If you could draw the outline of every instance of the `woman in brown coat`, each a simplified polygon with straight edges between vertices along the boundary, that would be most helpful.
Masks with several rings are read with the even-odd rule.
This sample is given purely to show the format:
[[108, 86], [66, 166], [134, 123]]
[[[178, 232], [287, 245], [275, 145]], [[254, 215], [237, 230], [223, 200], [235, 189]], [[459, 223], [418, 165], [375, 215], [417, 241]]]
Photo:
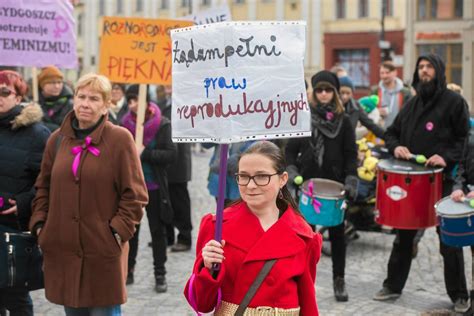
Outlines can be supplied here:
[[79, 78], [74, 96], [74, 110], [67, 115], [59, 130], [54, 132], [47, 143], [39, 177], [36, 183], [37, 193], [33, 203], [33, 213], [30, 223], [30, 229], [38, 235], [38, 242], [44, 253], [44, 268], [46, 296], [49, 301], [65, 306], [66, 315], [89, 315], [99, 313], [103, 315], [120, 315], [120, 305], [126, 301], [125, 283], [127, 272], [128, 242], [143, 214], [142, 209], [147, 202], [148, 198], [140, 161], [131, 134], [123, 128], [114, 125], [106, 120], [111, 93], [111, 84], [105, 76], [89, 74]]

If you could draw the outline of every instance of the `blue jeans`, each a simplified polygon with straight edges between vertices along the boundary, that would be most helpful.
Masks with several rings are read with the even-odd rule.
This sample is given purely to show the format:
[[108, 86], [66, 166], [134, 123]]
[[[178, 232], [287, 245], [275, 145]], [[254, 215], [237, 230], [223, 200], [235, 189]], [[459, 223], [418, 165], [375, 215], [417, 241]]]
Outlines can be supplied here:
[[64, 308], [67, 316], [121, 316], [121, 306], [119, 305], [113, 305], [115, 306], [96, 307], [74, 308], [65, 306]]

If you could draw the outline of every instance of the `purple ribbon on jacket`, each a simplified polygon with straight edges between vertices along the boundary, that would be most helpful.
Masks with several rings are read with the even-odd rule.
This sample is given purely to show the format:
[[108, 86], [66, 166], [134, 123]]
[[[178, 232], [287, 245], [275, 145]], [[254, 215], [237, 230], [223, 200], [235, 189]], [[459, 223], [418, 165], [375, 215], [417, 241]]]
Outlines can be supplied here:
[[[193, 287], [194, 289], [194, 283], [196, 275], [193, 273], [190, 279], [189, 284], [188, 291], [188, 295], [191, 306], [196, 313], [197, 316], [201, 316], [203, 314], [202, 313], [198, 311], [197, 303], [195, 297]], [[217, 300], [216, 305], [214, 311], [218, 311], [217, 310], [220, 306], [222, 299], [222, 293], [221, 288], [218, 289]]]
[[308, 185], [308, 191], [310, 198], [312, 202], [310, 203], [312, 204], [314, 209], [316, 213], [320, 213], [320, 208], [322, 204], [317, 199], [313, 197], [314, 188], [314, 184], [311, 180]]
[[0, 207], [1, 209], [4, 205], [4, 201], [3, 197], [0, 197]]
[[80, 163], [81, 155], [84, 150], [85, 150], [89, 151], [93, 155], [98, 157], [100, 154], [100, 150], [97, 148], [92, 146], [91, 143], [92, 140], [90, 136], [87, 136], [83, 145], [72, 147], [71, 152], [75, 157], [73, 161], [72, 168], [72, 170], [74, 177], [77, 177], [77, 173]]

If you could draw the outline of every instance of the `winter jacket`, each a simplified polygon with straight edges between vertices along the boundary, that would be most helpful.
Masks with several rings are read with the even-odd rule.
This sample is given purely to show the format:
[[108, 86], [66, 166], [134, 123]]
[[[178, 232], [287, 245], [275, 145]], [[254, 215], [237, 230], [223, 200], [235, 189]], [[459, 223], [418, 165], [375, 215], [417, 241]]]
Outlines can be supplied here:
[[40, 171], [40, 167], [43, 153], [50, 131], [40, 122], [43, 114], [39, 105], [33, 104], [25, 106], [19, 105], [15, 107], [8, 112], [0, 115], [0, 210], [5, 210], [12, 207], [7, 199], [12, 199], [16, 201], [17, 205], [17, 215], [0, 215], [0, 224], [4, 225], [17, 229], [28, 230], [28, 225], [31, 215], [31, 203], [35, 194], [34, 183]]
[[222, 290], [222, 300], [234, 304], [240, 304], [246, 292], [267, 260], [278, 259], [274, 265], [251, 301], [249, 307], [267, 306], [287, 309], [301, 307], [300, 315], [318, 316], [318, 312], [315, 289], [316, 267], [320, 257], [322, 241], [320, 233], [314, 233], [307, 223], [289, 207], [272, 227], [264, 231], [257, 217], [250, 211], [245, 202], [241, 202], [224, 210], [223, 218], [222, 239], [226, 241], [224, 248], [225, 259], [216, 278], [212, 277], [210, 271], [203, 266], [202, 249], [209, 240], [214, 239], [215, 221], [215, 216], [210, 214], [203, 217], [200, 228], [196, 248], [196, 258], [193, 269], [194, 279], [193, 286], [190, 294], [190, 282], [187, 283], [184, 293], [188, 301], [192, 302], [190, 295], [193, 295], [199, 312], [211, 312], [216, 305], [218, 289]]
[[345, 105], [345, 112], [349, 117], [351, 124], [355, 131], [359, 121], [364, 126], [369, 130], [373, 132], [376, 136], [383, 139], [385, 131], [375, 123], [361, 107], [356, 100], [351, 98]]
[[332, 139], [324, 136], [324, 144], [325, 150], [323, 158], [323, 163], [320, 169], [313, 154], [312, 137], [290, 139], [286, 148], [286, 157], [290, 181], [292, 181], [297, 175], [301, 175], [305, 180], [312, 178], [321, 178], [333, 180], [344, 184], [347, 176], [356, 176], [357, 162], [357, 152], [355, 140], [355, 132], [348, 116], [344, 114], [342, 125], [338, 135]]
[[[182, 183], [187, 182], [191, 180], [192, 165], [191, 160], [191, 144], [187, 143], [177, 143], [177, 154], [174, 163], [170, 164], [167, 169], [168, 181], [170, 183]], [[171, 120], [171, 99], [167, 104], [162, 110], [162, 114], [170, 120]]]
[[53, 132], [60, 127], [65, 117], [73, 108], [73, 92], [65, 83], [59, 96], [53, 97], [44, 97], [42, 93], [39, 94], [39, 103], [43, 111], [43, 121], [46, 126]]
[[444, 62], [436, 55], [431, 54], [418, 57], [413, 79], [413, 87], [417, 87], [419, 80], [417, 67], [421, 59], [427, 59], [435, 67], [437, 88], [435, 94], [425, 103], [419, 95], [414, 96], [403, 108], [396, 118], [393, 124], [388, 128], [385, 136], [388, 149], [393, 154], [396, 147], [401, 146], [407, 147], [411, 153], [424, 155], [428, 158], [436, 154], [440, 155], [448, 165], [443, 171], [448, 175], [456, 164], [461, 160], [465, 141], [469, 131], [469, 116], [467, 103], [462, 96], [446, 88], [445, 67]]
[[[127, 275], [128, 249], [128, 240], [134, 235], [136, 226], [143, 216], [143, 207], [149, 202], [141, 165], [132, 136], [125, 128], [115, 126], [107, 120], [107, 115], [85, 140], [77, 139], [72, 125], [75, 115], [71, 111], [66, 117], [60, 129], [54, 132], [47, 143], [41, 167], [41, 171], [35, 184], [37, 191], [33, 204], [33, 212], [30, 223], [30, 229], [43, 222], [44, 225], [38, 238], [38, 242], [44, 254], [43, 266], [46, 298], [53, 303], [73, 307], [93, 307], [123, 304], [126, 300], [126, 290], [125, 283]], [[83, 149], [74, 175], [72, 167], [77, 155], [71, 151]], [[122, 244], [118, 243], [113, 234], [114, 230], [121, 236]], [[91, 150], [87, 145], [87, 139], [96, 150]], [[62, 137], [58, 145], [57, 138]]]
[[[146, 146], [141, 155], [141, 162], [151, 165], [156, 180], [158, 184], [158, 189], [160, 193], [161, 200], [160, 201], [160, 217], [164, 223], [171, 224], [173, 217], [173, 212], [169, 195], [167, 175], [166, 167], [175, 161], [177, 151], [176, 146], [171, 139], [171, 122], [165, 117], [161, 116], [160, 125], [153, 142]], [[128, 129], [135, 128], [135, 125], [129, 126], [125, 123], [127, 116], [131, 115], [130, 111], [123, 118], [122, 123], [124, 127]], [[159, 108], [154, 105], [153, 106], [159, 111]], [[147, 128], [145, 123], [145, 129]]]

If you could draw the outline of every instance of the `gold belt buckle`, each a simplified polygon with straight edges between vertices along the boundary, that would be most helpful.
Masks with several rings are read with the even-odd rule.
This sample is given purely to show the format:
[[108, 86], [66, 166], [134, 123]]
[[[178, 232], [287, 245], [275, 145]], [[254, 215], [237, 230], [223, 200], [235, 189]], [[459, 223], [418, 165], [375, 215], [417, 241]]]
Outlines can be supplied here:
[[273, 307], [267, 306], [258, 306], [256, 309], [257, 312], [272, 312], [271, 314], [275, 315], [279, 314], [277, 312], [277, 309]]

